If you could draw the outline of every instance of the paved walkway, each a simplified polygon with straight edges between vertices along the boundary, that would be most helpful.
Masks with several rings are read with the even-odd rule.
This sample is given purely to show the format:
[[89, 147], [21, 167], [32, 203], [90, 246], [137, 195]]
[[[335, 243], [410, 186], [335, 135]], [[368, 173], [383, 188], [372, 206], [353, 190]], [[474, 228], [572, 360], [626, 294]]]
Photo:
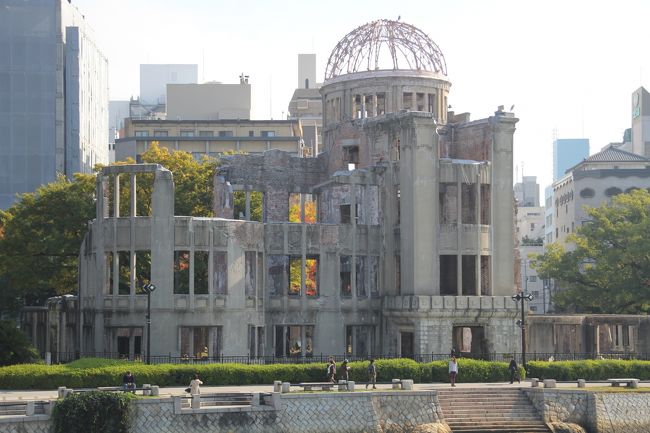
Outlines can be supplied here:
[[[57, 399], [57, 390], [0, 390], [0, 400], [16, 400], [23, 399], [27, 400], [48, 399]], [[203, 385], [201, 388], [202, 393], [235, 392], [249, 393], [260, 392], [273, 392], [273, 385], [224, 386], [215, 386]], [[530, 387], [530, 382], [525, 381], [520, 384], [517, 383], [511, 384], [503, 382], [491, 383], [458, 383], [456, 388], [519, 388]], [[449, 388], [449, 383], [422, 383], [413, 385], [415, 390], [431, 390], [445, 388]], [[185, 387], [166, 387], [159, 390], [162, 397], [185, 395], [184, 391]], [[556, 384], [560, 388], [568, 388], [577, 389], [577, 383], [573, 381], [571, 382], [560, 382]], [[587, 387], [609, 386], [608, 384], [601, 382], [595, 383], [587, 383]], [[378, 390], [389, 390], [392, 388], [390, 384], [381, 384], [377, 386]], [[638, 387], [650, 389], [650, 382], [641, 382]], [[362, 384], [356, 388], [364, 392], [366, 387]]]

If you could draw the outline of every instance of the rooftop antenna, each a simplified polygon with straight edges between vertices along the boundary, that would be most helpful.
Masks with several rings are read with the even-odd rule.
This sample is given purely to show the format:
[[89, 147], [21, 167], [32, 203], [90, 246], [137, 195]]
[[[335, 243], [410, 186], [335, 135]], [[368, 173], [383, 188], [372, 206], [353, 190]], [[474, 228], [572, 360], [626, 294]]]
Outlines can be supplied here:
[[202, 81], [204, 84], [205, 80], [205, 50], [203, 47], [202, 52]]
[[272, 113], [272, 77], [270, 74], [269, 79], [269, 116], [271, 120], [273, 120]]

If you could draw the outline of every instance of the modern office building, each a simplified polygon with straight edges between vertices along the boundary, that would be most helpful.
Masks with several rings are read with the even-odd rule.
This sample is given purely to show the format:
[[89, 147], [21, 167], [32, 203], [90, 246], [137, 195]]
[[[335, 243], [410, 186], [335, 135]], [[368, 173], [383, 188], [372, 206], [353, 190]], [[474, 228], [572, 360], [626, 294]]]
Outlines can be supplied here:
[[540, 205], [539, 186], [536, 176], [522, 176], [522, 182], [515, 183], [514, 189], [515, 199], [519, 207], [536, 207]]
[[246, 78], [241, 77], [239, 84], [226, 84], [214, 82], [199, 84], [167, 84], [167, 90], [166, 119], [171, 120], [208, 120], [235, 119], [246, 120], [250, 119], [251, 103], [251, 86]]
[[142, 153], [155, 141], [159, 146], [174, 150], [190, 152], [198, 159], [203, 155], [219, 156], [227, 152], [240, 152], [248, 154], [259, 154], [272, 149], [282, 150], [294, 156], [304, 156], [303, 144], [298, 121], [293, 120], [138, 120], [127, 118], [124, 127], [124, 138], [115, 140], [115, 161], [123, 161], [128, 157], [137, 161]]
[[140, 64], [140, 95], [139, 100], [142, 105], [151, 105], [166, 104], [167, 92], [167, 84], [198, 84], [198, 64]]
[[4, 138], [0, 143], [0, 208], [7, 208], [14, 202], [16, 193], [32, 192], [41, 185], [54, 181], [58, 172], [70, 176], [76, 172], [89, 172], [96, 163], [108, 163], [108, 92], [107, 61], [93, 41], [92, 32], [81, 13], [69, 1], [61, 0], [0, 0], [0, 123], [0, 136]]
[[553, 182], [564, 176], [566, 170], [578, 163], [589, 156], [589, 139], [580, 138], [576, 139], [555, 139], [553, 143]]

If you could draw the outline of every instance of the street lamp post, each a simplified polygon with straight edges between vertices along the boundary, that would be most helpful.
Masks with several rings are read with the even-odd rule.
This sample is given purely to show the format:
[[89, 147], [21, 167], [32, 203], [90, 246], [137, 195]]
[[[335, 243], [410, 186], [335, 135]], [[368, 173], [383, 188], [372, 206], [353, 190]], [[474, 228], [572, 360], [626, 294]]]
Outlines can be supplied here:
[[526, 351], [526, 331], [525, 314], [524, 301], [532, 301], [533, 297], [533, 294], [524, 293], [520, 292], [513, 296], [512, 297], [513, 301], [517, 302], [521, 302], [521, 320], [516, 322], [521, 328], [522, 334], [521, 332], [522, 365], [527, 372]]
[[156, 287], [154, 284], [148, 283], [143, 286], [142, 289], [147, 295], [147, 312], [146, 316], [147, 330], [147, 346], [146, 363], [150, 364], [150, 347], [151, 340], [150, 336], [151, 326], [151, 302], [150, 304], [151, 297], [151, 293], [155, 291]]

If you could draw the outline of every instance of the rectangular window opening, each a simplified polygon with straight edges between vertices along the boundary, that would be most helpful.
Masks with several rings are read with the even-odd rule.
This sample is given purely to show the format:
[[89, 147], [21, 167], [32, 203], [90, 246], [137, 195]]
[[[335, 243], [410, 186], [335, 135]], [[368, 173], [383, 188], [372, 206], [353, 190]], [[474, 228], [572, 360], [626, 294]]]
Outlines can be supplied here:
[[119, 278], [118, 283], [118, 295], [130, 295], [130, 278], [131, 272], [130, 255], [130, 251], [119, 251], [118, 254]]
[[136, 276], [135, 274], [136, 282], [136, 294], [144, 294], [142, 287], [147, 284], [151, 283], [151, 251], [136, 251], [136, 264], [135, 262], [136, 270]]
[[174, 251], [174, 265], [173, 269], [174, 273], [174, 294], [189, 294], [189, 259], [190, 255], [189, 251]]
[[213, 289], [216, 295], [223, 295], [227, 294], [227, 276], [228, 278], [227, 254], [226, 252], [215, 251], [213, 254]]
[[352, 256], [340, 256], [340, 290], [341, 296], [345, 297], [349, 297], [352, 295], [351, 276], [351, 266]]
[[194, 256], [194, 294], [208, 294], [208, 285], [209, 271], [208, 267], [209, 259], [209, 251], [195, 251]]

